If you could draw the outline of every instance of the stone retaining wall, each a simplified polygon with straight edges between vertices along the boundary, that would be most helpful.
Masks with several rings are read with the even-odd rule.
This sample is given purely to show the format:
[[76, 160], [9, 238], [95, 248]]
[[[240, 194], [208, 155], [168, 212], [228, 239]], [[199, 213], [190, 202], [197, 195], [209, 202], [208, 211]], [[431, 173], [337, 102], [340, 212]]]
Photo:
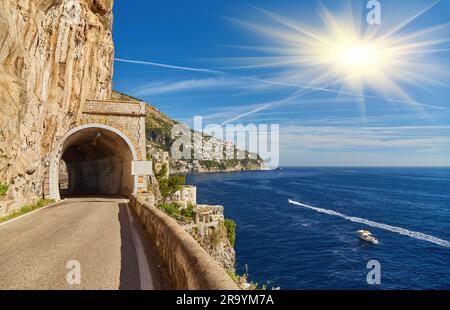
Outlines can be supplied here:
[[238, 287], [232, 280], [225, 271], [181, 226], [172, 218], [149, 203], [145, 202], [143, 198], [133, 194], [130, 200], [130, 205], [134, 210], [150, 235], [153, 239], [160, 255], [167, 265], [170, 276], [176, 289], [205, 290], [238, 290]]

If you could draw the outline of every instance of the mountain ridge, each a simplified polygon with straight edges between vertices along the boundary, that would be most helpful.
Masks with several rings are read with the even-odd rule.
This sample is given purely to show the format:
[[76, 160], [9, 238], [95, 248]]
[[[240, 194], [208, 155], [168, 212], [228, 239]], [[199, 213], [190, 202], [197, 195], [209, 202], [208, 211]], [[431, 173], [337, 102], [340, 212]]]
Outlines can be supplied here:
[[[250, 153], [245, 151], [245, 159], [212, 159], [215, 157], [211, 154], [206, 154], [209, 159], [197, 160], [174, 160], [170, 154], [170, 149], [173, 142], [171, 131], [174, 125], [182, 124], [173, 119], [153, 106], [147, 103], [146, 110], [147, 114], [146, 119], [146, 139], [147, 143], [152, 149], [156, 149], [165, 152], [169, 152], [169, 157], [170, 169], [172, 173], [201, 173], [226, 172], [252, 170], [259, 170], [263, 169], [263, 161], [259, 155], [255, 154], [256, 159], [249, 158]], [[145, 102], [145, 101], [115, 90], [114, 89], [110, 98], [114, 100]], [[217, 139], [214, 141], [221, 141]]]

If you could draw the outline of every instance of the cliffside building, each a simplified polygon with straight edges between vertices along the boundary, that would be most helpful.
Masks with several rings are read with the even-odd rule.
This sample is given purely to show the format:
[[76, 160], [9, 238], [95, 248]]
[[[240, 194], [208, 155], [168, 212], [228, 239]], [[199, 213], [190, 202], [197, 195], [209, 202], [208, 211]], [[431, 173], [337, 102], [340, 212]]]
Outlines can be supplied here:
[[196, 186], [188, 185], [184, 185], [181, 190], [180, 190], [173, 194], [172, 199], [172, 201], [177, 203], [181, 205], [181, 208], [185, 209], [186, 208], [190, 205], [195, 206], [197, 203], [197, 190]]

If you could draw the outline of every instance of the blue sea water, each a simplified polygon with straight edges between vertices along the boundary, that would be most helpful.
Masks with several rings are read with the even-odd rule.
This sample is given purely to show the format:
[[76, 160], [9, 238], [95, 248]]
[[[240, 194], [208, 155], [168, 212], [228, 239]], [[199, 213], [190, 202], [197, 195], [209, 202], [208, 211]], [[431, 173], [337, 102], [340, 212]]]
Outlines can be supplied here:
[[[188, 175], [188, 183], [198, 185], [198, 201], [202, 203], [221, 204], [225, 205], [225, 216], [234, 219], [237, 224], [236, 254], [238, 272], [243, 273], [247, 264], [250, 279], [261, 284], [284, 289], [450, 289], [450, 168], [286, 168], [280, 171], [266, 171], [220, 174]], [[371, 260], [378, 260], [381, 265], [381, 284], [376, 286], [367, 284], [367, 263]], [[379, 245], [372, 245], [358, 239], [356, 231], [363, 228], [371, 231], [380, 241]], [[300, 204], [288, 203], [289, 199]]]

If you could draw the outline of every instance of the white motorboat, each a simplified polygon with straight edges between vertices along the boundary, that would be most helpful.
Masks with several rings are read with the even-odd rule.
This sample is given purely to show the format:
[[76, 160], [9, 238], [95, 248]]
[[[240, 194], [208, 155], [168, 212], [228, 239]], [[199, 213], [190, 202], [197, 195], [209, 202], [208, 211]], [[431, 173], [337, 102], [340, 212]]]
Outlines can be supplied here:
[[376, 244], [380, 243], [379, 242], [376, 237], [372, 235], [372, 233], [366, 230], [358, 230], [357, 233], [360, 239], [362, 240], [376, 245]]

